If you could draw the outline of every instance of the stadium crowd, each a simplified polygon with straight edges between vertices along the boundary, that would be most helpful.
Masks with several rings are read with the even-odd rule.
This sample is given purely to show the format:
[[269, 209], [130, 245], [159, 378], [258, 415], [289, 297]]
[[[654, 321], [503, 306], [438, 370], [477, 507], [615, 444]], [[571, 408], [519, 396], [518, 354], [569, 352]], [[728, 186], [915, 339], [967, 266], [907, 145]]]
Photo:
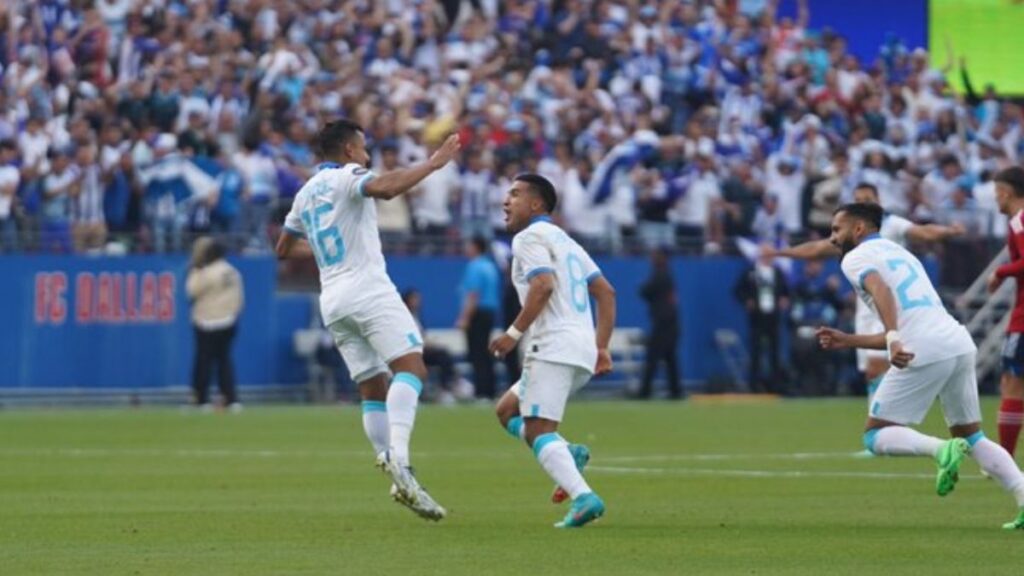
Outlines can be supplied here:
[[891, 38], [869, 63], [847, 52], [841, 30], [809, 30], [806, 3], [795, 18], [777, 17], [775, 0], [349, 0], [9, 0], [0, 21], [0, 250], [183, 250], [191, 233], [228, 233], [235, 249], [268, 250], [282, 211], [317, 164], [308, 140], [323, 120], [346, 115], [364, 125], [377, 171], [386, 171], [422, 158], [452, 130], [460, 131], [466, 152], [461, 162], [433, 175], [408, 197], [379, 205], [380, 230], [391, 249], [403, 250], [461, 237], [502, 233], [501, 202], [513, 174], [532, 170], [550, 177], [561, 193], [560, 217], [567, 228], [592, 248], [676, 246], [711, 252], [729, 248], [736, 236], [779, 245], [826, 228], [832, 211], [861, 180], [876, 185], [886, 210], [920, 221], [961, 222], [974, 237], [1004, 236], [1005, 220], [996, 213], [991, 174], [1017, 161], [1022, 150], [1020, 106], [1000, 99], [993, 86], [956, 92], [946, 79], [958, 74], [970, 88], [967, 62], [950, 60], [938, 70], [927, 52]]

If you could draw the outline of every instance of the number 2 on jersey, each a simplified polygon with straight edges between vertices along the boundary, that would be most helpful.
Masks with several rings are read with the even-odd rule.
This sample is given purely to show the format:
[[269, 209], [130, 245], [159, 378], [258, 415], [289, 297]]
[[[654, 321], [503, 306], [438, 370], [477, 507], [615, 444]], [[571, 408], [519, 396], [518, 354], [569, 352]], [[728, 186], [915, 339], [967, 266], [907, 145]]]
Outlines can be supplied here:
[[589, 302], [589, 296], [587, 282], [582, 261], [576, 254], [570, 253], [566, 260], [569, 276], [569, 285], [571, 298], [573, 305], [577, 312], [583, 313], [587, 311]]
[[896, 271], [902, 268], [906, 269], [909, 273], [907, 277], [896, 287], [896, 292], [900, 305], [903, 310], [907, 310], [920, 307], [929, 307], [935, 305], [927, 294], [917, 298], [910, 298], [909, 293], [910, 289], [915, 285], [920, 278], [919, 273], [913, 264], [904, 259], [891, 259], [886, 262], [890, 270]]
[[337, 228], [332, 225], [320, 230], [320, 216], [333, 211], [333, 205], [327, 202], [318, 204], [313, 210], [306, 209], [302, 212], [301, 217], [307, 230], [307, 237], [319, 267], [323, 267], [339, 264], [343, 260], [345, 253], [345, 248], [343, 240]]

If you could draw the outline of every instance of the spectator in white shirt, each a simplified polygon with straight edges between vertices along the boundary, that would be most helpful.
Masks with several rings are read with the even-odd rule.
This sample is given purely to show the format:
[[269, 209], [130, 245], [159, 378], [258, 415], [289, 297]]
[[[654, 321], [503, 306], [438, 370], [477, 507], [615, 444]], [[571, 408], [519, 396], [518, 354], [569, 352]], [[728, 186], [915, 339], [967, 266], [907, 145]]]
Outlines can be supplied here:
[[66, 149], [52, 149], [48, 154], [51, 166], [49, 173], [43, 180], [43, 199], [41, 235], [41, 242], [44, 250], [68, 253], [72, 251], [70, 218], [72, 203], [76, 201], [80, 190], [80, 172], [71, 161], [70, 155], [71, 151]]
[[[403, 194], [389, 200], [380, 199], [376, 200], [378, 224], [382, 240], [392, 248], [401, 249], [408, 240], [412, 230], [410, 209], [407, 197]], [[385, 140], [379, 145], [380, 155], [380, 175], [386, 174], [399, 168], [400, 164], [398, 160], [398, 147], [396, 142], [392, 140]]]
[[803, 193], [807, 178], [799, 168], [799, 161], [793, 157], [774, 153], [767, 161], [766, 182], [766, 192], [778, 197], [779, 209], [788, 232], [795, 233], [802, 229], [802, 217]]
[[73, 209], [74, 221], [72, 233], [76, 251], [82, 252], [99, 250], [104, 245], [107, 233], [104, 212], [104, 188], [101, 176], [101, 168], [97, 161], [94, 148], [90, 145], [83, 145], [76, 150], [75, 163], [79, 172], [79, 193]]
[[261, 154], [254, 142], [245, 142], [242, 150], [233, 157], [233, 164], [243, 178], [244, 186], [241, 220], [241, 231], [250, 241], [250, 248], [260, 251], [270, 251], [268, 227], [272, 208], [278, 197], [278, 187], [277, 170], [273, 160]]
[[20, 180], [20, 172], [14, 164], [16, 153], [16, 146], [11, 140], [0, 141], [0, 252], [16, 251], [18, 247], [17, 230], [14, 214], [14, 203]]
[[714, 252], [721, 238], [721, 223], [716, 216], [721, 206], [721, 194], [719, 177], [715, 170], [713, 155], [713, 146], [709, 141], [699, 144], [695, 162], [696, 168], [690, 177], [690, 181], [685, 192], [670, 214], [670, 218], [678, 224], [678, 228], [684, 237], [696, 238], [705, 242], [705, 249]]
[[461, 232], [463, 239], [468, 240], [478, 236], [489, 240], [492, 236], [490, 217], [491, 190], [495, 182], [495, 176], [490, 168], [490, 164], [479, 150], [472, 150], [467, 155], [465, 161], [465, 169], [461, 176], [460, 188], [461, 192], [460, 200]]
[[453, 220], [451, 207], [452, 200], [458, 196], [460, 182], [460, 175], [454, 163], [449, 163], [443, 168], [434, 172], [420, 183], [413, 198], [413, 213], [416, 232], [430, 240], [440, 239], [444, 237]]

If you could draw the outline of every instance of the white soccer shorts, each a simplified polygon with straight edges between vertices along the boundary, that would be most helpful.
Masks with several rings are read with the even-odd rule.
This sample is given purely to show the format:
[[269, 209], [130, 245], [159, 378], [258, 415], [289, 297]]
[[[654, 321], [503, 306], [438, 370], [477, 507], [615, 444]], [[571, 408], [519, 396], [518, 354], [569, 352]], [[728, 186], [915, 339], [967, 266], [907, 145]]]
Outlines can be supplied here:
[[918, 424], [925, 418], [936, 397], [940, 399], [947, 426], [961, 425], [981, 422], [975, 367], [976, 354], [972, 352], [918, 367], [912, 365], [905, 369], [892, 368], [885, 374], [872, 402], [869, 413], [871, 417], [903, 425]]
[[587, 384], [591, 377], [591, 373], [581, 367], [528, 358], [524, 363], [521, 379], [510, 389], [519, 399], [521, 417], [537, 417], [561, 423], [569, 396]]
[[328, 327], [353, 380], [358, 383], [388, 371], [388, 363], [402, 356], [423, 350], [422, 336], [412, 316], [397, 293], [392, 293], [372, 300], [372, 304], [333, 323]]

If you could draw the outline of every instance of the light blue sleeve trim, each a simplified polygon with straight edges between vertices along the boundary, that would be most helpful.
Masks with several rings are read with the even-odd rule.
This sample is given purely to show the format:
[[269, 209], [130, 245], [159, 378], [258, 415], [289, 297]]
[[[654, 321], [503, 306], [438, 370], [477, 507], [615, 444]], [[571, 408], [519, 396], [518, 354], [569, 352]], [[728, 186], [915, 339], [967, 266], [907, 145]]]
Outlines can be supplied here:
[[306, 234], [303, 232], [287, 226], [284, 226], [282, 230], [290, 235], [302, 238], [306, 238]]
[[369, 181], [375, 178], [375, 174], [371, 172], [363, 176], [360, 180], [357, 185], [357, 189], [360, 196], [366, 197], [365, 186]]
[[985, 438], [984, 432], [979, 430], [979, 431], [966, 438], [966, 440], [971, 447], [973, 448], [977, 443]]
[[404, 372], [399, 372], [392, 378], [392, 384], [399, 383], [403, 383], [411, 387], [416, 391], [417, 395], [421, 394], [423, 385], [419, 378], [412, 373]]
[[554, 269], [550, 267], [539, 267], [534, 269], [527, 273], [526, 278], [528, 280], [530, 280], [536, 276], [541, 274], [548, 273], [554, 274]]
[[864, 282], [867, 276], [872, 273], [878, 273], [877, 269], [873, 268], [868, 268], [861, 272], [858, 279], [858, 284], [862, 290], [866, 290], [865, 285], [864, 287]]
[[589, 284], [593, 282], [595, 280], [603, 276], [603, 273], [599, 270], [594, 272], [593, 272], [589, 275], [586, 278], [586, 282]]
[[386, 402], [380, 401], [376, 401], [364, 400], [362, 403], [362, 411], [364, 414], [374, 412], [386, 412]]
[[544, 447], [553, 442], [561, 440], [560, 434], [553, 432], [538, 436], [534, 441], [533, 446], [533, 450], [535, 457], [539, 457], [540, 454]]

